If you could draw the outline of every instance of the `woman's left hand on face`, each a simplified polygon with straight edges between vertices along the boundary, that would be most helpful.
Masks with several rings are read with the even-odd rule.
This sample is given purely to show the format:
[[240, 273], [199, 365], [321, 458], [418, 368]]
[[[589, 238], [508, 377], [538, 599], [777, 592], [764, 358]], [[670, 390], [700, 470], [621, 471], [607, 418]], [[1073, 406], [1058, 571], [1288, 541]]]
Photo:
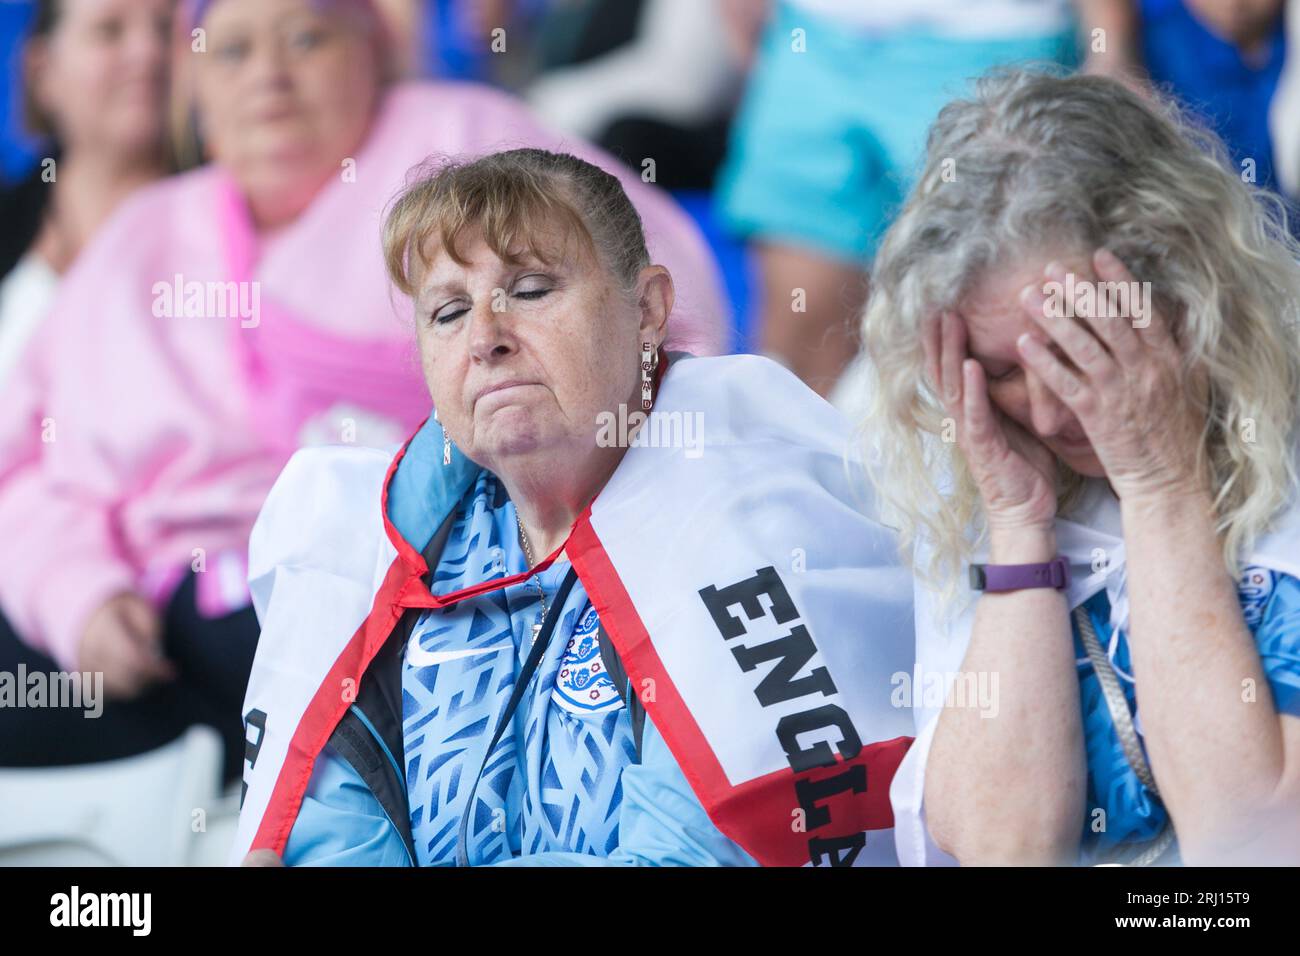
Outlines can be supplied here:
[[[1017, 344], [1022, 360], [1078, 418], [1116, 494], [1125, 499], [1203, 491], [1207, 484], [1197, 472], [1196, 459], [1206, 415], [1188, 400], [1184, 384], [1183, 354], [1166, 321], [1117, 256], [1102, 248], [1092, 257], [1095, 278], [1075, 275], [1075, 288], [1092, 281], [1094, 290], [1092, 315], [1069, 318], [1063, 293], [1060, 309], [1050, 310], [1041, 285], [1026, 287], [1021, 302], [1039, 327], [1040, 334], [1023, 333]], [[1125, 283], [1129, 291], [1127, 315], [1117, 314], [1125, 301], [1102, 294], [1106, 283]], [[1066, 270], [1057, 262], [1045, 268], [1046, 280], [1066, 285]], [[1072, 369], [1047, 346], [1052, 341], [1077, 369]], [[1206, 393], [1203, 374], [1197, 380], [1202, 399]]]

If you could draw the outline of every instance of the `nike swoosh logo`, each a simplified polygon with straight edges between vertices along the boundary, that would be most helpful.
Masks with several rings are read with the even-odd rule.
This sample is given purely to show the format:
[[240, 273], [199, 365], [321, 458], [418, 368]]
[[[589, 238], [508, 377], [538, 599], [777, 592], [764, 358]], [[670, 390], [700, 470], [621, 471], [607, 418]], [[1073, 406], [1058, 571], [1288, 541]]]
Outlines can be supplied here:
[[411, 667], [423, 667], [436, 665], [451, 661], [479, 655], [496, 653], [505, 650], [513, 650], [513, 646], [506, 644], [482, 648], [468, 648], [453, 650], [432, 652], [426, 650], [419, 646], [417, 636], [413, 634], [408, 644], [406, 658]]

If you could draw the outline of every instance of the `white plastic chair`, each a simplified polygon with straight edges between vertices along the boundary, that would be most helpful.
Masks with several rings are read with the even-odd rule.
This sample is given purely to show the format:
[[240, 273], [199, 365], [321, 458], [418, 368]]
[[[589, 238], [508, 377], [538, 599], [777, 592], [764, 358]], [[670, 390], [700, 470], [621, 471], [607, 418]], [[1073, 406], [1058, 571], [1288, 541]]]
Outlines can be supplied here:
[[237, 816], [239, 788], [221, 793], [221, 740], [215, 729], [196, 724], [174, 741], [151, 752], [124, 759], [64, 767], [28, 769], [0, 768], [0, 865], [77, 865], [168, 866], [222, 864], [233, 835], [233, 819]]

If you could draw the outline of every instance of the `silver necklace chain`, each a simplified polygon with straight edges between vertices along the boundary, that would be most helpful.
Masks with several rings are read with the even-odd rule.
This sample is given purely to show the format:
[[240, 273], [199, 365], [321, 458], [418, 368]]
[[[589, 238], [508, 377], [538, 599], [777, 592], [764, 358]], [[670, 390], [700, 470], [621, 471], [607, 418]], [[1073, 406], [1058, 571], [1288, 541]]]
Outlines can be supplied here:
[[[532, 643], [535, 643], [539, 636], [548, 611], [544, 591], [539, 576], [534, 576], [533, 581], [537, 586], [541, 610], [538, 621], [532, 625]], [[516, 518], [521, 542], [530, 571], [535, 563], [530, 542], [519, 515], [516, 509]]]

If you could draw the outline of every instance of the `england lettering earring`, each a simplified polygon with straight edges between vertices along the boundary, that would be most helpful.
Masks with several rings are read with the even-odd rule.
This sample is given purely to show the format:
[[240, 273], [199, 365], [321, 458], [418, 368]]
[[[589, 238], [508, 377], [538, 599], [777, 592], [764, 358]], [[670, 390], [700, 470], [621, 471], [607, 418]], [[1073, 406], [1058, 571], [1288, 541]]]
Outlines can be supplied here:
[[[443, 430], [444, 434], [443, 453], [443, 465], [448, 466], [451, 462], [451, 456], [452, 442], [444, 426]], [[433, 414], [434, 421], [440, 423], [436, 407]]]
[[658, 355], [651, 342], [647, 341], [643, 343], [641, 355], [641, 394], [643, 411], [649, 412], [653, 404], [653, 374], [657, 367], [658, 361]]

